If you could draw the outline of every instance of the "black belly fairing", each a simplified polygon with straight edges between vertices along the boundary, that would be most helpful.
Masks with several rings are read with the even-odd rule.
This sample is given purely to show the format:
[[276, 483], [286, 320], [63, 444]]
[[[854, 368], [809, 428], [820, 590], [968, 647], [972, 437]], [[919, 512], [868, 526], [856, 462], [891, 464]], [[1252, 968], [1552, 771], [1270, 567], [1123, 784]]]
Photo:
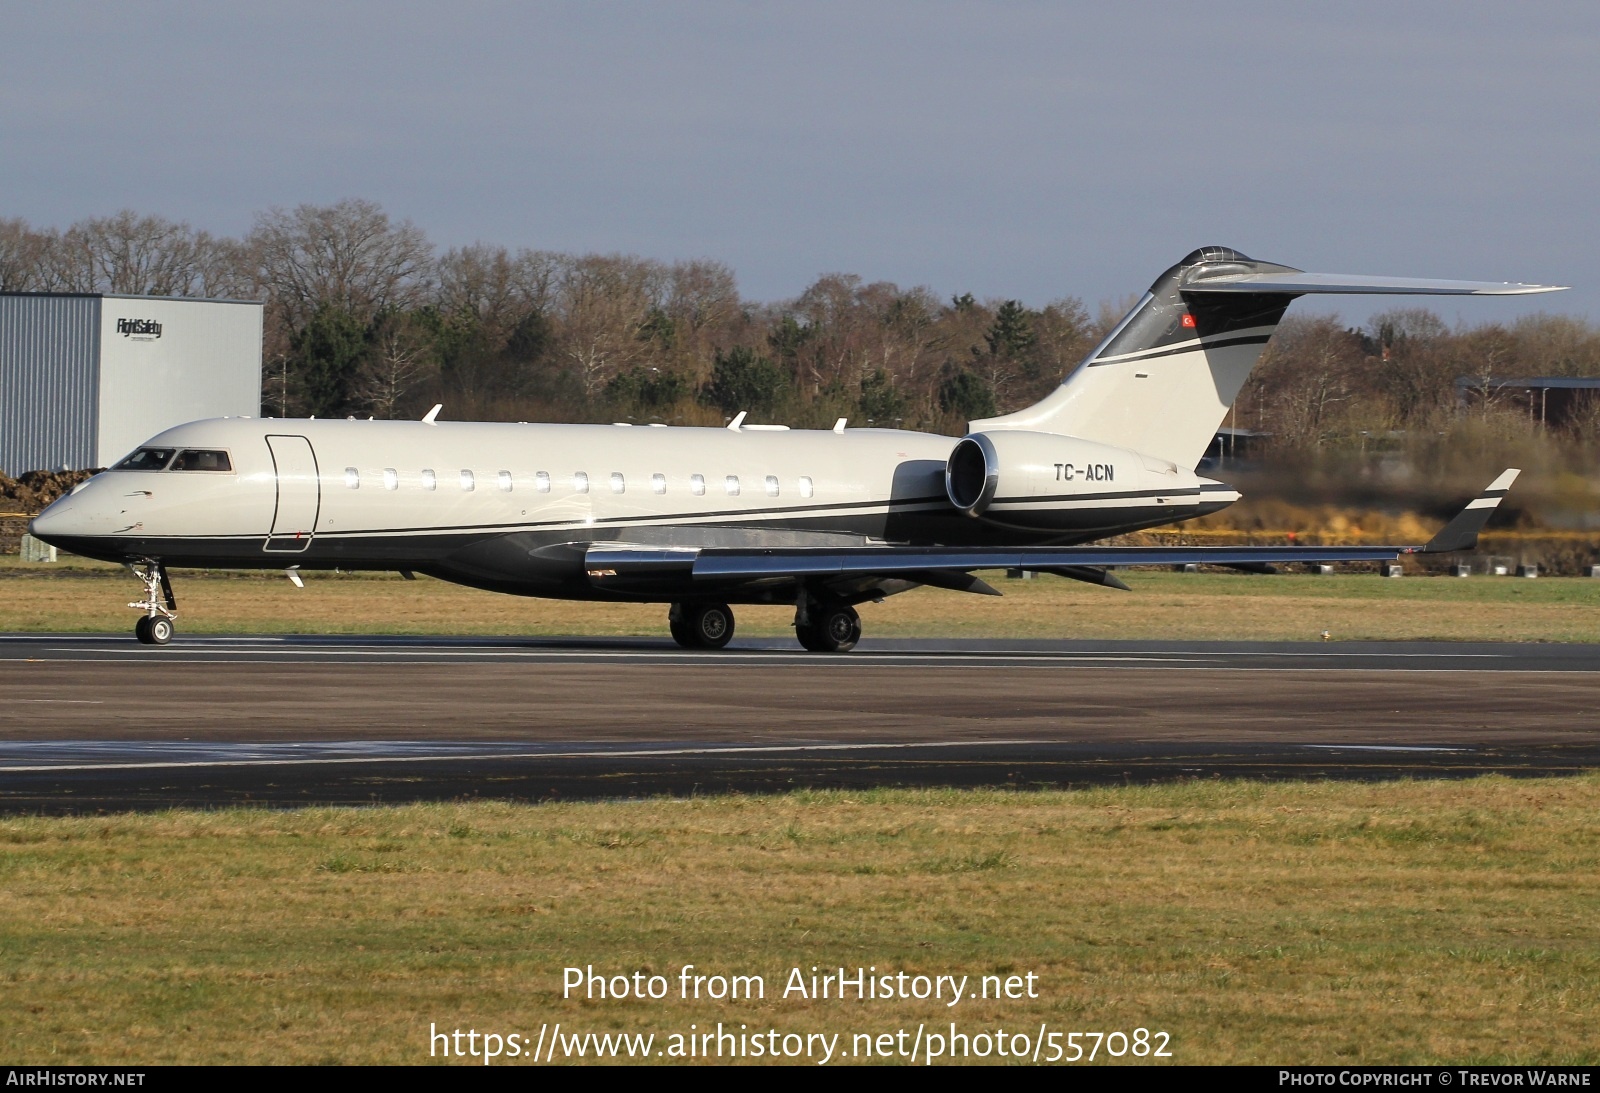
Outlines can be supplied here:
[[171, 568], [406, 570], [489, 591], [548, 598], [656, 602], [711, 596], [733, 603], [786, 602], [794, 597], [794, 581], [768, 580], [720, 588], [665, 573], [660, 583], [635, 583], [626, 589], [594, 587], [585, 571], [584, 553], [592, 542], [707, 549], [871, 547], [875, 545], [968, 546], [1076, 545], [1221, 509], [1226, 502], [1178, 508], [1167, 506], [1077, 510], [1077, 520], [1062, 520], [1050, 531], [1007, 528], [957, 512], [943, 498], [919, 497], [884, 510], [821, 514], [769, 512], [738, 522], [633, 525], [623, 522], [541, 528], [478, 527], [368, 533], [318, 533], [298, 551], [264, 550], [266, 536], [185, 538], [127, 536], [74, 539], [54, 537], [58, 546], [73, 553], [117, 563], [157, 558]]

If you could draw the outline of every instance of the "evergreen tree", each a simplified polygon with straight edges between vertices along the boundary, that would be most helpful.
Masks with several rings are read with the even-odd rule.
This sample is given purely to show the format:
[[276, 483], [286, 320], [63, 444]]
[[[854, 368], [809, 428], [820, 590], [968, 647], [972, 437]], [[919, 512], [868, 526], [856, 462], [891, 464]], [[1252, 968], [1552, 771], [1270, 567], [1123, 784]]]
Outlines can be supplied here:
[[892, 378], [881, 368], [864, 376], [861, 382], [861, 392], [858, 402], [859, 412], [870, 421], [881, 426], [893, 426], [906, 415], [906, 402], [894, 386]]
[[368, 349], [367, 325], [343, 308], [331, 303], [323, 303], [316, 308], [308, 322], [293, 338], [293, 374], [299, 390], [302, 410], [307, 414], [324, 417], [341, 415], [348, 411], [360, 368]]
[[787, 379], [782, 370], [769, 359], [748, 346], [738, 346], [725, 353], [717, 350], [712, 377], [703, 393], [703, 400], [729, 416], [742, 410], [759, 415], [771, 415], [777, 408], [788, 388]]
[[968, 421], [995, 416], [998, 410], [993, 390], [981, 377], [965, 369], [960, 369], [947, 376], [939, 388], [938, 398], [940, 409], [948, 413], [956, 414]]
[[1016, 300], [1007, 300], [999, 308], [989, 330], [985, 336], [991, 355], [1019, 361], [1024, 360], [1036, 343], [1036, 337], [1032, 329], [1027, 309]]

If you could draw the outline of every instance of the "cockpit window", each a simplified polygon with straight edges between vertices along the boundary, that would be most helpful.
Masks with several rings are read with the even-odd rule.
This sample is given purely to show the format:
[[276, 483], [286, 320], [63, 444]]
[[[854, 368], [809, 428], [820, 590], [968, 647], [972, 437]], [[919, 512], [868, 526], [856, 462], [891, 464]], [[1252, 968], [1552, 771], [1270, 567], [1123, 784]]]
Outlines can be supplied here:
[[168, 469], [175, 471], [191, 471], [232, 472], [231, 462], [227, 452], [219, 450], [182, 450]]
[[173, 457], [175, 450], [166, 448], [140, 448], [116, 465], [113, 469], [120, 470], [136, 470], [159, 471], [164, 469]]

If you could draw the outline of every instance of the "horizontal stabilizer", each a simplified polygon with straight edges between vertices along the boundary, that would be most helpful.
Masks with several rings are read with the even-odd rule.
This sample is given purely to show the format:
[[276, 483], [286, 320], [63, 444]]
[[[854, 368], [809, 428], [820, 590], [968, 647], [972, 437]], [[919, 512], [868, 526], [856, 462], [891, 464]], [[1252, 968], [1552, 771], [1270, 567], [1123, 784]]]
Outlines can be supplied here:
[[1283, 294], [1296, 295], [1337, 294], [1505, 295], [1535, 294], [1565, 290], [1567, 286], [1557, 286], [1504, 282], [1490, 282], [1299, 272], [1290, 273], [1232, 274], [1199, 277], [1179, 288], [1185, 294], [1206, 293]]
[[1508, 469], [1495, 479], [1488, 488], [1467, 505], [1451, 522], [1431, 539], [1421, 550], [1425, 553], [1439, 553], [1472, 549], [1477, 543], [1478, 536], [1520, 473], [1519, 469]]

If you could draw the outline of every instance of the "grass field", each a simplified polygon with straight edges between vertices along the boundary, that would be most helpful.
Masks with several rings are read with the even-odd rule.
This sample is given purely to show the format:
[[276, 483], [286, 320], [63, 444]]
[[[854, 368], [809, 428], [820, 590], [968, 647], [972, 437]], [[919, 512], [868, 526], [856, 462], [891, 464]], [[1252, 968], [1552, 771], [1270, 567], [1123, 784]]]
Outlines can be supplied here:
[[[680, 1034], [717, 1024], [842, 1037], [956, 1025], [961, 1031], [1168, 1032], [1173, 1063], [1600, 1062], [1600, 773], [1561, 780], [1281, 784], [1210, 782], [1065, 792], [892, 791], [525, 805], [486, 802], [371, 808], [0, 819], [0, 979], [7, 991], [0, 1054], [13, 1063], [428, 1062], [430, 1025], [530, 1036], [559, 1021], [566, 1032]], [[1053, 579], [996, 581], [1004, 600], [921, 590], [862, 609], [869, 635], [1242, 639], [1403, 639], [1600, 641], [1600, 580], [1128, 573], [1132, 595]], [[664, 635], [664, 609], [526, 600], [384, 575], [308, 574], [302, 591], [278, 575], [177, 574], [181, 632]], [[0, 559], [13, 630], [125, 631], [137, 585], [112, 566], [31, 567]], [[1039, 977], [1038, 998], [960, 1003], [810, 1001], [778, 997], [791, 967]], [[597, 1002], [559, 997], [564, 966], [675, 976], [684, 963], [707, 975], [762, 974], [765, 1001]], [[789, 611], [741, 609], [742, 634], [789, 634]]]
[[[1317, 640], [1325, 629], [1333, 640], [1471, 640], [1600, 642], [1600, 580], [1570, 578], [1408, 577], [1392, 581], [1369, 574], [1255, 576], [1232, 573], [1179, 574], [1162, 571], [1125, 572], [1132, 594], [1049, 577], [1026, 581], [987, 575], [1006, 595], [997, 599], [923, 588], [861, 609], [868, 636]], [[305, 633], [573, 635], [665, 635], [665, 607], [533, 600], [471, 590], [424, 578], [410, 583], [390, 574], [307, 573], [299, 590], [280, 574], [179, 572], [174, 578], [180, 605], [180, 633]], [[5, 629], [41, 632], [130, 631], [135, 614], [122, 605], [139, 595], [139, 587], [124, 571], [107, 565], [24, 566], [12, 558], [0, 563], [10, 613]], [[790, 635], [792, 608], [739, 608], [739, 632], [748, 635]]]
[[[1600, 983], [1600, 776], [1564, 780], [1285, 785], [1220, 782], [1066, 792], [885, 792], [518, 806], [487, 803], [354, 810], [248, 811], [0, 821], [0, 949], [6, 997], [0, 1052], [11, 1063], [427, 1061], [429, 1025], [531, 1035], [559, 1020], [568, 1032], [684, 1032], [708, 1022], [798, 1032], [880, 1033], [957, 1023], [961, 1030], [1168, 1031], [1174, 1062], [1596, 1062]], [[818, 966], [939, 974], [1038, 975], [1037, 999], [842, 1003], [779, 998], [789, 968]], [[765, 976], [764, 1002], [561, 1000], [562, 967], [592, 965], [609, 973], [697, 971]]]

